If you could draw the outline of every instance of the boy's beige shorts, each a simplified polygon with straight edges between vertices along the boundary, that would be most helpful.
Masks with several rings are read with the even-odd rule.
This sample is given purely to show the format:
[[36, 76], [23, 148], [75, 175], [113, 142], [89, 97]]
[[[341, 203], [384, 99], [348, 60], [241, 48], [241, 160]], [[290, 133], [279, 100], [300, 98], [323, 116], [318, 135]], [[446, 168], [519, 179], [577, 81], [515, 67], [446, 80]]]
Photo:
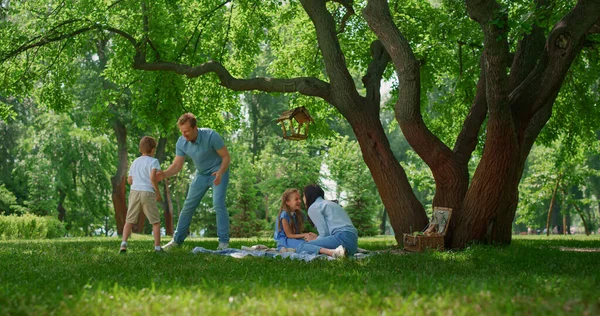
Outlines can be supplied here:
[[154, 192], [143, 191], [139, 191], [131, 190], [129, 198], [129, 207], [127, 212], [126, 223], [136, 224], [138, 221], [139, 213], [143, 211], [148, 220], [150, 224], [154, 224], [160, 222], [160, 219], [158, 209], [156, 202], [156, 196]]

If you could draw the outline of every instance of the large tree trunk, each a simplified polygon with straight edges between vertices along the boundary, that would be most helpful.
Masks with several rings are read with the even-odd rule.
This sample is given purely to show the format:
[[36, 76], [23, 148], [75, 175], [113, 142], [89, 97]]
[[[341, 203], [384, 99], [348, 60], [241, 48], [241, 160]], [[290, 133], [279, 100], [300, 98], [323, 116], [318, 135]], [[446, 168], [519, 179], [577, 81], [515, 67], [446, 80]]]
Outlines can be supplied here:
[[429, 221], [421, 204], [414, 194], [403, 169], [394, 156], [390, 148], [389, 143], [378, 117], [373, 118], [363, 113], [355, 117], [347, 117], [353, 128], [361, 149], [364, 160], [369, 168], [380, 195], [385, 208], [395, 210], [395, 212], [389, 212], [390, 223], [394, 229], [395, 237], [399, 244], [402, 244], [402, 233], [408, 233], [424, 229]]
[[[395, 116], [408, 142], [430, 168], [436, 181], [436, 194], [433, 202], [435, 206], [448, 207], [453, 209], [455, 215], [462, 205], [464, 195], [468, 186], [468, 173], [467, 164], [470, 153], [463, 156], [456, 154], [437, 138], [426, 126], [420, 112], [420, 66], [407, 41], [392, 20], [387, 2], [378, 0], [369, 2], [363, 13], [369, 25], [381, 41], [381, 48], [378, 42], [373, 42], [371, 49], [375, 64], [379, 60], [386, 61], [383, 57], [376, 58], [384, 53], [373, 54], [381, 49], [390, 54], [385, 56], [393, 61], [400, 84], [399, 89], [399, 97], [395, 105]], [[408, 230], [400, 225], [394, 223], [393, 218], [398, 209], [386, 206], [390, 216], [390, 221], [395, 231], [397, 236], [411, 231], [420, 230], [426, 226], [412, 228]], [[413, 210], [419, 220], [426, 216], [422, 206]], [[395, 182], [404, 190], [413, 190], [409, 187], [405, 188], [405, 178], [401, 177]], [[485, 116], [485, 103], [483, 103], [483, 110], [481, 115], [473, 115], [474, 119], [479, 117], [481, 122]], [[446, 243], [448, 247], [452, 236], [451, 228], [446, 235]], [[380, 87], [373, 84], [363, 78], [366, 87]], [[475, 140], [479, 126], [474, 126], [474, 135], [470, 137]], [[366, 78], [378, 78], [371, 73], [371, 66]], [[469, 150], [461, 148], [461, 153]], [[469, 142], [473, 144], [471, 151], [474, 147], [475, 142]], [[375, 103], [379, 100], [372, 98]], [[428, 223], [425, 217], [424, 224]]]
[[119, 119], [115, 118], [112, 125], [117, 140], [118, 152], [118, 159], [117, 170], [115, 174], [111, 179], [112, 189], [112, 200], [115, 212], [115, 217], [118, 235], [122, 235], [127, 212], [126, 193], [126, 179], [128, 164], [126, 136], [126, 127]]
[[139, 234], [143, 234], [144, 232], [145, 225], [146, 221], [146, 217], [144, 213], [142, 212], [140, 212], [137, 223], [132, 226], [132, 232], [134, 232]]
[[491, 119], [488, 125], [488, 136], [486, 140], [486, 147], [479, 165], [475, 173], [470, 187], [466, 195], [462, 210], [453, 217], [456, 227], [454, 234], [452, 247], [464, 248], [469, 242], [475, 241], [509, 243], [511, 236], [511, 227], [512, 219], [508, 210], [516, 205], [516, 187], [519, 181], [514, 181], [516, 173], [516, 161], [518, 161], [518, 151], [516, 147], [516, 137], [503, 129], [505, 125]]
[[[476, 1], [467, 0], [467, 10], [471, 18], [480, 24], [485, 37], [484, 51], [486, 86], [486, 96], [489, 120], [484, 154], [474, 176], [466, 197], [463, 210], [459, 213], [453, 246], [459, 248], [465, 247], [468, 242], [483, 241], [509, 244], [511, 239], [511, 225], [515, 215], [518, 198], [518, 183], [522, 175], [524, 163], [535, 140], [551, 115], [552, 108], [566, 74], [574, 59], [581, 49], [588, 31], [598, 20], [600, 13], [600, 3], [593, 1], [579, 1], [577, 5], [555, 25], [545, 41], [540, 41], [544, 33], [537, 30], [525, 36], [513, 58], [510, 75], [507, 79], [506, 68], [509, 54], [505, 33], [506, 29], [498, 28], [491, 23], [499, 6], [495, 1]], [[543, 1], [538, 1], [537, 5], [543, 5]]]

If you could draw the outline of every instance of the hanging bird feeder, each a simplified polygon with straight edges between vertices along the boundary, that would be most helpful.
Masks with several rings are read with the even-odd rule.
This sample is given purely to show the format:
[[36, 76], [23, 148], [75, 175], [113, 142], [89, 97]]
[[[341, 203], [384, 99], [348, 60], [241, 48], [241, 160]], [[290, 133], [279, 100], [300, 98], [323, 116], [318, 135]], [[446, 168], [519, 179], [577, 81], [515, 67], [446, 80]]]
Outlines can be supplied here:
[[277, 120], [277, 124], [281, 123], [282, 130], [284, 139], [295, 140], [305, 140], [308, 136], [308, 129], [309, 123], [314, 122], [314, 121], [304, 106], [284, 111]]

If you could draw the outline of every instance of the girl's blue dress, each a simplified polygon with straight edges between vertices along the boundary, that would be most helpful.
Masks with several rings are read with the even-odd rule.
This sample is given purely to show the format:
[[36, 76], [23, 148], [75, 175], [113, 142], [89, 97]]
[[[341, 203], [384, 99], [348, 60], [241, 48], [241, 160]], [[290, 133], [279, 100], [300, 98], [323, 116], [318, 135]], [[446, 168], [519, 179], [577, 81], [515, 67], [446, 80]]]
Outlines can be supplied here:
[[275, 224], [275, 229], [274, 238], [277, 243], [277, 249], [282, 247], [291, 248], [297, 248], [301, 244], [305, 242], [303, 238], [288, 238], [286, 235], [282, 225], [282, 219], [286, 219], [289, 223], [293, 223], [296, 227], [296, 231], [299, 231], [299, 227], [296, 218], [296, 213], [292, 213], [292, 219], [286, 211], [282, 211], [278, 220]]

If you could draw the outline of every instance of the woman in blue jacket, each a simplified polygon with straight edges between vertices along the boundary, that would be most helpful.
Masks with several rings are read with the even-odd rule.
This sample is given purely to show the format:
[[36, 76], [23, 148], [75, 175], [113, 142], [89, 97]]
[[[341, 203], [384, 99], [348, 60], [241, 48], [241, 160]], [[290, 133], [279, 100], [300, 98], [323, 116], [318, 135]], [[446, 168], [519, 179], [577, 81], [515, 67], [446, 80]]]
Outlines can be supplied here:
[[308, 215], [319, 233], [315, 240], [314, 237], [307, 237], [308, 241], [297, 246], [296, 252], [306, 252], [316, 254], [325, 254], [336, 258], [356, 254], [358, 247], [358, 233], [345, 210], [335, 202], [324, 199], [324, 192], [321, 187], [315, 184], [311, 184], [304, 188], [304, 202], [308, 210]]

